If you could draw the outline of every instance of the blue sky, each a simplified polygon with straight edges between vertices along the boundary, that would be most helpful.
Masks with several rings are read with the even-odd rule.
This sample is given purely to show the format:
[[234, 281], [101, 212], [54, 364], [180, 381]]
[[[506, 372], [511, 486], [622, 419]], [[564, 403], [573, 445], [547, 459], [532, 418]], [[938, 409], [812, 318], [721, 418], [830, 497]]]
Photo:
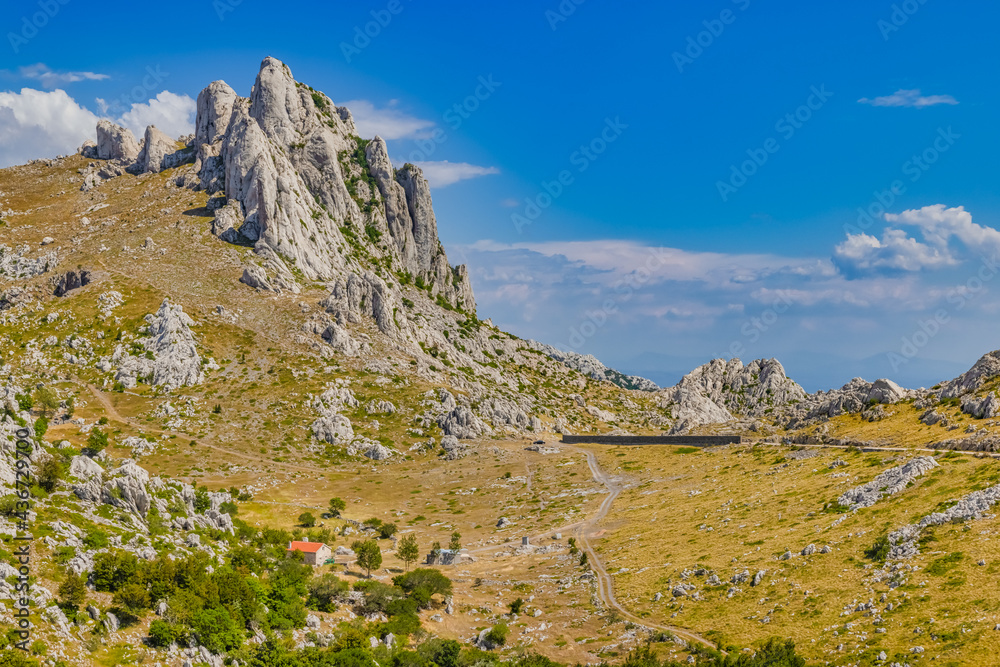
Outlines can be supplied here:
[[[998, 54], [992, 32], [1000, 7], [984, 1], [798, 3], [785, 0], [678, 2], [523, 1], [500, 4], [406, 0], [334, 3], [182, 0], [154, 8], [109, 1], [98, 10], [78, 0], [7, 3], [0, 53], [0, 165], [72, 150], [100, 114], [140, 128], [150, 121], [179, 133], [190, 124], [191, 101], [208, 82], [220, 78], [247, 95], [263, 56], [279, 57], [304, 81], [352, 107], [361, 128], [388, 138], [392, 159], [420, 161], [431, 178], [441, 235], [452, 261], [469, 263], [482, 315], [511, 332], [597, 356], [609, 364], [667, 384], [712, 356], [777, 357], [809, 389], [837, 387], [855, 375], [892, 377], [910, 386], [929, 385], [962, 371], [997, 344], [994, 254], [1000, 252], [996, 157], [1000, 134], [996, 119]], [[876, 213], [859, 223], [859, 207]], [[355, 39], [367, 27], [375, 37]]]

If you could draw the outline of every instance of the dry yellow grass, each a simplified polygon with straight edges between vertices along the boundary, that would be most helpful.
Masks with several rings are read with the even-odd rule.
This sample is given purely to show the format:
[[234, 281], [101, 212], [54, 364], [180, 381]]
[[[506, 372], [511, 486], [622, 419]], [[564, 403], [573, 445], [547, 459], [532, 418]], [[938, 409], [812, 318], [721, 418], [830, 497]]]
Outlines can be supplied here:
[[[1000, 620], [1000, 595], [995, 588], [1000, 556], [996, 540], [1000, 523], [994, 518], [932, 529], [933, 539], [911, 563], [921, 569], [907, 576], [907, 584], [893, 590], [871, 580], [876, 567], [863, 554], [883, 534], [920, 518], [946, 502], [1000, 481], [1000, 465], [994, 460], [960, 456], [940, 457], [941, 466], [901, 493], [855, 513], [838, 514], [823, 510], [844, 491], [911, 457], [824, 449], [816, 457], [798, 461], [784, 459], [788, 448], [738, 446], [683, 454], [669, 447], [596, 449], [602, 465], [630, 482], [607, 519], [602, 552], [611, 573], [628, 568], [614, 579], [619, 598], [632, 610], [659, 622], [679, 625], [744, 646], [770, 634], [794, 638], [805, 656], [844, 665], [883, 651], [902, 660], [917, 645], [944, 664], [986, 664], [1000, 647], [1000, 634], [992, 630]], [[725, 586], [706, 587], [706, 576], [690, 576], [703, 599], [671, 598], [671, 588], [682, 581], [681, 572], [704, 568], [719, 575]], [[761, 586], [739, 585], [741, 591], [727, 599], [730, 576], [741, 570], [768, 570]], [[887, 631], [881, 635], [865, 612], [841, 613], [874, 599]], [[959, 552], [956, 565], [940, 575], [923, 571], [937, 558]], [[803, 557], [798, 553], [809, 544], [832, 546], [833, 552]], [[847, 467], [829, 468], [835, 458], [848, 462]], [[790, 560], [778, 560], [787, 549], [795, 554]], [[665, 596], [659, 603], [652, 600], [658, 591]]]

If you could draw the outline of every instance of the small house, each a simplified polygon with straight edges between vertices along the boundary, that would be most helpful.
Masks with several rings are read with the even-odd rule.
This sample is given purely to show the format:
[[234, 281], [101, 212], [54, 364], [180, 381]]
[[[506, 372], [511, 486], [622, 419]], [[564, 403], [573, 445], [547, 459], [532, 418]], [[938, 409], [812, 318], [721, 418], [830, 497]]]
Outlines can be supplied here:
[[304, 563], [315, 566], [319, 566], [325, 564], [327, 560], [333, 558], [333, 554], [330, 548], [326, 544], [317, 542], [306, 541], [291, 541], [287, 550], [287, 555], [290, 556], [297, 551], [302, 553], [304, 557]]

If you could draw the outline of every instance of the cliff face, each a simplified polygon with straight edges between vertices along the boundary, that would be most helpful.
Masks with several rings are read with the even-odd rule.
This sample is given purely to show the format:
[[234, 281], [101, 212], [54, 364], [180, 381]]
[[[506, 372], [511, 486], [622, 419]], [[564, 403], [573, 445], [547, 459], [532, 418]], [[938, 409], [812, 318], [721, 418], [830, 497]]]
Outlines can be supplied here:
[[384, 140], [378, 137], [369, 141], [359, 138], [349, 110], [335, 105], [326, 95], [294, 80], [288, 66], [269, 57], [262, 64], [250, 98], [241, 98], [224, 82], [214, 82], [199, 95], [194, 147], [199, 157], [196, 166], [202, 188], [224, 194], [225, 202], [239, 204], [237, 219], [219, 227], [225, 241], [253, 245], [265, 263], [266, 273], [278, 276], [297, 269], [306, 280], [342, 280], [371, 271], [378, 277], [427, 286], [432, 296], [468, 313], [475, 312], [475, 301], [465, 266], [451, 268], [439, 240], [429, 185], [418, 167], [408, 164], [397, 170], [391, 163]]

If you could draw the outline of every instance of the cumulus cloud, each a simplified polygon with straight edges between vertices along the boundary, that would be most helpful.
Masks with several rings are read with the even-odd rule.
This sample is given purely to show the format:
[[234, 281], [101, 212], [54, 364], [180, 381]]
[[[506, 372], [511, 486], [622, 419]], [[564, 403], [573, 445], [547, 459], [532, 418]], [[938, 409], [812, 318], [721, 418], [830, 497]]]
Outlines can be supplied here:
[[[63, 90], [45, 91], [25, 88], [18, 92], [0, 92], [0, 167], [22, 164], [32, 159], [45, 158], [72, 153], [86, 140], [96, 138], [96, 126], [100, 117], [78, 103]], [[164, 91], [145, 104], [133, 104], [130, 110], [120, 117], [110, 120], [129, 128], [140, 140], [147, 125], [153, 124], [170, 136], [177, 137], [193, 132], [196, 103], [191, 97]]]
[[495, 167], [486, 167], [474, 165], [467, 163], [456, 163], [448, 161], [424, 161], [413, 163], [421, 168], [431, 187], [444, 187], [461, 181], [488, 175], [500, 174], [500, 170]]
[[110, 79], [108, 75], [86, 71], [76, 72], [55, 72], [42, 62], [34, 65], [19, 68], [19, 75], [23, 78], [38, 80], [44, 88], [55, 88], [61, 85], [89, 80], [96, 81]]
[[[850, 278], [880, 273], [889, 274], [934, 270], [958, 265], [973, 256], [987, 252], [1000, 252], [1000, 231], [974, 223], [971, 214], [962, 207], [949, 208], [939, 204], [894, 214], [885, 214], [885, 220], [898, 226], [885, 228], [881, 238], [863, 233], [850, 235], [834, 249], [834, 263]], [[921, 240], [908, 235], [903, 226], [915, 227], [919, 233]]]
[[865, 98], [858, 99], [858, 103], [879, 107], [899, 107], [922, 108], [943, 104], [950, 105], [956, 105], [960, 103], [951, 95], [934, 95], [924, 96], [919, 89], [901, 89], [891, 95], [878, 97], [873, 99]]
[[88, 138], [93, 138], [98, 117], [78, 104], [63, 90], [47, 92], [25, 88], [18, 92], [0, 92], [0, 167], [21, 164], [33, 159], [72, 153]]
[[433, 121], [417, 118], [398, 109], [398, 100], [391, 100], [386, 107], [377, 107], [371, 102], [367, 100], [351, 100], [342, 104], [350, 110], [360, 136], [367, 138], [371, 138], [377, 135], [386, 140], [426, 138], [430, 136], [430, 130], [436, 125]]
[[118, 122], [132, 131], [141, 140], [147, 126], [154, 125], [170, 137], [174, 138], [193, 133], [197, 106], [196, 101], [187, 95], [178, 95], [168, 91], [164, 91], [146, 103], [137, 103], [132, 105], [130, 110], [122, 115]]

